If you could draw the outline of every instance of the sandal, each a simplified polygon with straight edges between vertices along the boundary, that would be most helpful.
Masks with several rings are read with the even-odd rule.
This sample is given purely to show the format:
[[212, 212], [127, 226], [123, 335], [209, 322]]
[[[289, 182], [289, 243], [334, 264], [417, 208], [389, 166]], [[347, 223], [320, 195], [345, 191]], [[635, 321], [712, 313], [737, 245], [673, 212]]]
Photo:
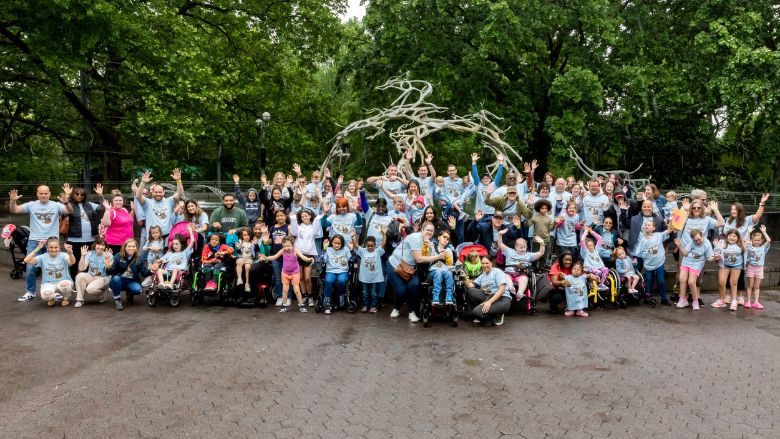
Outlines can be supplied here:
[[764, 306], [759, 303], [760, 302], [756, 301], [752, 303], [752, 308], [759, 310], [763, 310], [764, 308]]

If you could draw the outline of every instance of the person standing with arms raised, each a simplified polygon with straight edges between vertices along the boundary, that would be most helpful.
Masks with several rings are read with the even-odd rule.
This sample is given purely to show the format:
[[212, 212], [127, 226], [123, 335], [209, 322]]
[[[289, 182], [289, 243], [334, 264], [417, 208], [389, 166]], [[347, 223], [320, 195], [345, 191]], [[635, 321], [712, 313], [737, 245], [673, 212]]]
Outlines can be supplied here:
[[163, 238], [167, 237], [171, 229], [174, 208], [175, 204], [182, 196], [184, 191], [181, 179], [181, 172], [178, 168], [173, 170], [171, 176], [176, 183], [177, 189], [173, 196], [165, 198], [163, 185], [156, 183], [152, 184], [149, 198], [143, 195], [144, 187], [152, 181], [151, 171], [146, 171], [142, 176], [141, 181], [135, 193], [137, 199], [144, 212], [146, 222], [145, 227], [146, 230], [155, 225], [159, 226], [162, 232]]

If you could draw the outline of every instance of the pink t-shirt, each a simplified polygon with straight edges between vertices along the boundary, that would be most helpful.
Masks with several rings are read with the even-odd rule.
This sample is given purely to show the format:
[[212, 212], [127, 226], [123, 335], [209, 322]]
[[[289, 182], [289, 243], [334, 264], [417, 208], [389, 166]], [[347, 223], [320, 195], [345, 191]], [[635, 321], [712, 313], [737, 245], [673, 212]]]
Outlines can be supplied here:
[[282, 256], [283, 263], [282, 268], [282, 273], [289, 275], [295, 274], [300, 272], [300, 266], [297, 259], [296, 252], [292, 251], [288, 253], [283, 251]]
[[112, 245], [122, 245], [127, 240], [134, 237], [133, 226], [133, 220], [128, 211], [124, 208], [117, 209], [111, 208], [110, 215], [111, 225], [106, 229], [105, 238], [107, 244]]

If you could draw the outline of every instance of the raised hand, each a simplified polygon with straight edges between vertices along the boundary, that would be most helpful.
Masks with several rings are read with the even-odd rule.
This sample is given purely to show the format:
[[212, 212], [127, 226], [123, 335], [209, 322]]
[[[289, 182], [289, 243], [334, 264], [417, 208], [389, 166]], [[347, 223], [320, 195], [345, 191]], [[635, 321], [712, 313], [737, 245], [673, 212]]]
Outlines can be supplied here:
[[343, 175], [339, 175], [338, 180], [337, 178], [337, 182], [340, 186], [342, 184], [344, 180], [344, 176]]
[[141, 178], [141, 182], [145, 184], [148, 184], [152, 179], [151, 175], [151, 171], [146, 171], [142, 174]]
[[82, 255], [87, 255], [85, 254], [89, 251], [89, 247], [88, 245], [84, 245], [81, 247], [81, 251]]
[[675, 241], [674, 242], [677, 247], [682, 247], [682, 243], [681, 239], [677, 238], [673, 240]]
[[764, 193], [761, 199], [761, 204], [766, 203], [766, 201], [770, 198], [770, 194], [768, 193]]
[[324, 178], [329, 178], [331, 177], [331, 173], [329, 168], [325, 168], [322, 174]]
[[269, 186], [267, 177], [264, 175], [262, 175], [261, 178], [261, 183], [264, 188], [267, 189], [268, 187]]
[[503, 229], [498, 232], [499, 235], [504, 235], [510, 230], [506, 228]]
[[293, 171], [297, 174], [295, 175], [300, 175], [301, 173], [301, 168], [299, 164], [297, 163], [293, 163]]
[[532, 171], [535, 171], [538, 167], [538, 160], [534, 159], [531, 163], [531, 167]]
[[762, 233], [765, 234], [766, 234], [766, 225], [762, 224], [759, 228]]
[[414, 157], [414, 152], [411, 148], [406, 150], [405, 157], [406, 159], [411, 161]]
[[294, 179], [292, 175], [288, 174], [286, 177], [286, 185], [289, 186], [293, 184], [294, 183]]
[[102, 196], [103, 194], [103, 187], [101, 183], [96, 183], [95, 188], [93, 189], [96, 194]]
[[498, 154], [496, 157], [498, 162], [500, 163], [504, 163], [505, 162], [505, 158], [503, 154]]
[[521, 216], [519, 215], [514, 215], [512, 219], [512, 223], [514, 227], [519, 229], [521, 226]]
[[73, 246], [71, 244], [65, 243], [63, 246], [67, 253], [71, 253], [73, 249]]
[[718, 202], [716, 201], [710, 201], [708, 205], [711, 210], [714, 211], [718, 211]]
[[111, 205], [109, 201], [104, 199], [102, 203], [103, 206], [105, 210], [107, 210], [111, 208]]
[[432, 164], [433, 156], [432, 154], [428, 154], [425, 158], [425, 162], [427, 165], [431, 165]]
[[690, 208], [690, 199], [686, 198], [682, 200], [682, 208], [685, 210], [689, 210]]
[[628, 204], [624, 197], [619, 202], [618, 204], [621, 209], [628, 209]]
[[479, 159], [479, 157], [478, 153], [474, 152], [476, 153], [472, 153], [471, 156], [472, 163], [476, 163]]
[[478, 209], [475, 213], [475, 217], [474, 217], [476, 221], [480, 221], [484, 216], [484, 212], [480, 209]]
[[12, 189], [9, 193], [9, 197], [10, 201], [17, 201], [22, 198], [22, 195], [19, 195], [16, 189]]
[[181, 170], [178, 168], [174, 168], [171, 174], [171, 178], [175, 181], [177, 181], [181, 180]]
[[62, 190], [65, 194], [66, 196], [70, 196], [72, 192], [72, 188], [68, 183], [64, 183], [62, 186]]
[[523, 165], [524, 173], [527, 174], [531, 172], [531, 166], [529, 163], [525, 162]]
[[131, 189], [134, 194], [137, 191], [138, 187], [139, 180], [136, 177], [131, 184]]
[[238, 174], [234, 174], [233, 173], [232, 178], [235, 184], [239, 184], [240, 180], [240, 176]]
[[449, 216], [448, 219], [448, 224], [451, 229], [455, 228], [457, 225], [457, 221], [455, 217], [453, 216]]

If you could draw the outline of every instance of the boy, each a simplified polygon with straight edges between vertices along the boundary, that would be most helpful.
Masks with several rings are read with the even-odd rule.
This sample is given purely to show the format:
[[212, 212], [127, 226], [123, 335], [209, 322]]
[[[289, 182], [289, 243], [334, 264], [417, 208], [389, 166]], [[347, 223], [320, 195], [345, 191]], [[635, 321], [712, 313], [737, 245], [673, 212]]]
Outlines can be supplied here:
[[540, 258], [538, 264], [543, 268], [549, 266], [551, 262], [552, 248], [550, 244], [550, 233], [554, 226], [554, 220], [548, 215], [552, 207], [551, 202], [546, 199], [539, 199], [534, 204], [534, 215], [525, 222], [528, 227], [533, 226], [534, 237], [539, 237], [543, 242], [541, 245], [545, 248], [544, 259]]

